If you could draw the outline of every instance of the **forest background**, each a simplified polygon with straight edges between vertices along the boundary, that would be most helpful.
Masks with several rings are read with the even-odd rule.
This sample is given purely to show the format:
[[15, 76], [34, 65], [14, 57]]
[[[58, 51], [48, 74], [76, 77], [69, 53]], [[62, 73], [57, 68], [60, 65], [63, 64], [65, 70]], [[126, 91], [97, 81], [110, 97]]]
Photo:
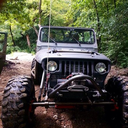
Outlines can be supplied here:
[[35, 0], [6, 0], [3, 5], [2, 9], [0, 11], [0, 31], [7, 32], [8, 34], [8, 40], [7, 53], [11, 53], [15, 51], [19, 51], [35, 53], [36, 43], [38, 33], [39, 25], [49, 25], [50, 9], [51, 4], [51, 26], [63, 26], [92, 28], [96, 31], [98, 44], [99, 48], [99, 52], [105, 54], [111, 59], [112, 63], [124, 68], [128, 67], [128, 10], [128, 0], [50, 0]]

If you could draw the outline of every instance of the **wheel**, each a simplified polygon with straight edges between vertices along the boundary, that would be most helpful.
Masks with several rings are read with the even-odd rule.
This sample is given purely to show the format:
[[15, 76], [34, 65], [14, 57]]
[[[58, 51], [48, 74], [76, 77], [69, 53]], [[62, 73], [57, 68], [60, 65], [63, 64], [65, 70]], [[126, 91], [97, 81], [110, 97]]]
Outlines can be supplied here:
[[35, 101], [35, 92], [33, 84], [31, 78], [24, 76], [21, 76], [14, 78], [9, 81], [5, 89], [4, 90], [2, 105], [2, 113], [1, 117], [3, 125], [3, 128], [27, 128], [32, 120], [32, 117], [34, 113], [34, 109], [31, 105], [31, 103]]
[[[109, 96], [110, 100], [116, 103], [115, 105], [109, 106], [105, 106], [105, 108], [106, 114], [109, 119], [111, 119], [111, 121], [116, 122], [116, 126], [117, 124], [120, 128], [123, 127], [128, 127], [128, 79], [127, 79], [123, 77], [117, 76], [119, 77], [113, 77], [109, 79], [106, 85], [106, 89], [109, 94]], [[117, 123], [118, 121], [118, 125]]]

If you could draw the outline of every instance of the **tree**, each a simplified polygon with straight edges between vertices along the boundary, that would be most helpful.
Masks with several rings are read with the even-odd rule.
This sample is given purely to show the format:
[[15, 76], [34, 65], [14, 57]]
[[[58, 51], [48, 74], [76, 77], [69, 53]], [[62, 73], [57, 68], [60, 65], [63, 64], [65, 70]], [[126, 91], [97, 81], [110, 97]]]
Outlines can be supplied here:
[[[72, 17], [72, 21], [69, 26], [87, 27], [96, 29], [98, 42], [99, 48], [99, 50], [104, 53], [111, 58], [114, 63], [121, 65], [124, 67], [128, 67], [127, 50], [127, 34], [126, 28], [128, 27], [128, 20], [126, 14], [128, 13], [127, 10], [128, 10], [126, 6], [128, 3], [126, 0], [121, 1], [119, 0], [76, 0], [72, 0], [71, 5], [71, 7], [68, 12], [68, 17]], [[121, 39], [120, 37], [121, 35]]]
[[[8, 31], [8, 42], [9, 46], [15, 46], [19, 45], [19, 42], [16, 41], [21, 38], [22, 38], [21, 44], [22, 43], [25, 36], [26, 38], [27, 36], [26, 41], [28, 41], [28, 36], [31, 40], [31, 38], [28, 32], [29, 29], [33, 28], [37, 36], [38, 36], [38, 30], [36, 26], [41, 25], [48, 25], [49, 19], [50, 4], [50, 0], [11, 0], [12, 1], [8, 0], [3, 4], [3, 8], [0, 13], [1, 20], [0, 21], [0, 25], [1, 29], [4, 29], [4, 31]], [[52, 2], [52, 20], [51, 25], [60, 25], [64, 26], [65, 23], [66, 25], [66, 13], [68, 9], [68, 0], [58, 0]], [[29, 43], [31, 42], [29, 39]], [[36, 38], [35, 41], [36, 43]]]
[[[105, 53], [111, 60], [117, 64], [127, 67], [128, 66], [127, 53], [127, 36], [128, 38], [127, 33], [128, 21], [127, 17], [128, 9], [127, 4], [128, 4], [127, 0], [121, 0], [123, 1], [117, 0], [51, 0], [51, 20], [50, 25], [55, 26], [70, 26], [81, 27], [92, 28], [96, 31], [97, 35], [98, 43], [99, 47], [99, 51]], [[50, 9], [50, 0], [10, 0], [12, 1], [8, 0], [3, 4], [4, 6], [0, 13], [1, 20], [0, 21], [0, 28], [9, 31], [9, 45], [19, 45], [16, 41], [22, 38], [22, 40], [27, 35], [30, 39], [29, 43], [30, 42], [34, 42], [35, 39], [31, 41], [31, 36], [29, 35], [36, 34], [36, 39], [38, 34], [38, 30], [36, 26], [41, 25], [49, 25]], [[32, 28], [35, 32], [34, 34], [32, 30]]]
[[127, 30], [128, 26], [128, 16], [127, 18], [128, 10], [128, 2], [126, 1], [127, 2], [122, 2], [118, 3], [114, 12], [114, 17], [113, 15], [114, 23], [113, 21], [110, 27], [110, 32], [108, 33], [112, 36], [111, 40], [113, 43], [111, 47], [109, 49], [111, 52], [112, 50], [114, 51], [109, 53], [111, 54], [109, 55], [115, 63], [116, 63], [122, 67], [128, 67], [128, 34]]

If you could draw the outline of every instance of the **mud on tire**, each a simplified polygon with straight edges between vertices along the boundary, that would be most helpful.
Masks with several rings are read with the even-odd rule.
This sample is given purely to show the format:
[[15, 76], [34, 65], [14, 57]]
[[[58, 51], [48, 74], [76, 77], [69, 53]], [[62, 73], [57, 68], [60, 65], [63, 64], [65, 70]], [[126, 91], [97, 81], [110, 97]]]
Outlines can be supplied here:
[[110, 96], [110, 100], [114, 100], [112, 101], [117, 103], [117, 104], [113, 106], [106, 106], [105, 108], [106, 114], [109, 119], [111, 119], [111, 121], [115, 122], [117, 126], [121, 128], [122, 127], [128, 127], [128, 78], [123, 77], [119, 76], [115, 76], [117, 77], [113, 77], [109, 79], [107, 84], [106, 85], [106, 90], [109, 92]]
[[31, 107], [31, 101], [32, 103], [35, 99], [35, 93], [33, 84], [31, 78], [23, 76], [19, 76], [19, 77], [14, 78], [9, 81], [4, 91], [2, 105], [2, 113], [1, 117], [3, 125], [3, 128], [24, 128], [28, 127], [29, 124], [32, 118], [32, 116], [34, 113], [34, 108]]

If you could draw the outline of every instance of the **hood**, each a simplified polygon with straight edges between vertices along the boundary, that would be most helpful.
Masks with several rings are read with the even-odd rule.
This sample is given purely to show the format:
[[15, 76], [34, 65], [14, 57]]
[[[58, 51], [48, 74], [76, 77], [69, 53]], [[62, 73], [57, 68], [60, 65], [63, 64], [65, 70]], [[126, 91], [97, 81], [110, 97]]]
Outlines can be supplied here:
[[105, 60], [110, 61], [105, 55], [95, 52], [89, 51], [85, 49], [70, 49], [72, 48], [68, 49], [52, 49], [48, 48], [50, 49], [43, 49], [37, 52], [35, 58], [39, 64], [40, 63], [41, 63], [43, 59], [48, 58], [59, 58], [57, 59], [61, 58], [76, 59], [86, 59], [90, 60], [88, 59], [101, 60]]

